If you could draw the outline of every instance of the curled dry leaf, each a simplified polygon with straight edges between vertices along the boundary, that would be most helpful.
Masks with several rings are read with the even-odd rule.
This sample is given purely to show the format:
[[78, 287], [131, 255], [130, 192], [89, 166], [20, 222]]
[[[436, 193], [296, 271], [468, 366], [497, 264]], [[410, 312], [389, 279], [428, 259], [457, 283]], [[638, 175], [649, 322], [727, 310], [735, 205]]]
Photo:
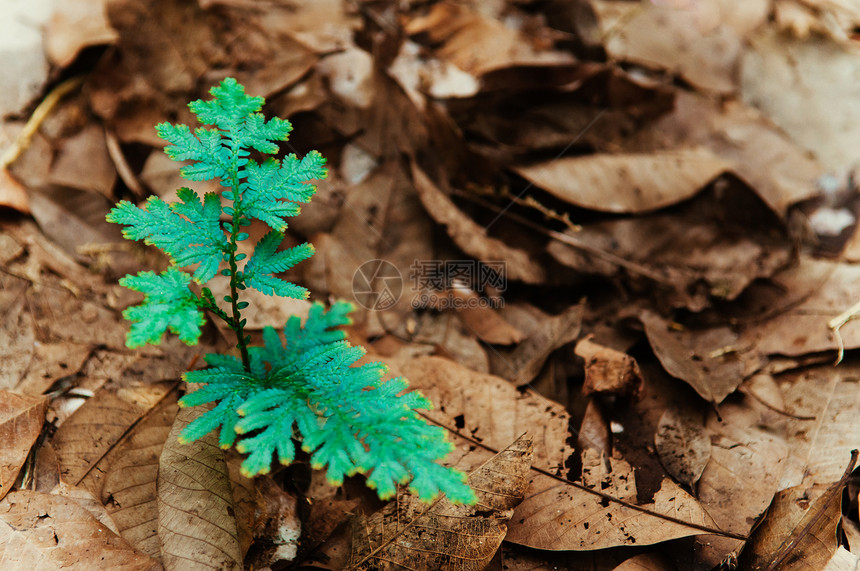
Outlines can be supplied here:
[[394, 569], [403, 568], [432, 571], [480, 571], [489, 564], [505, 537], [507, 522], [526, 490], [533, 449], [530, 437], [522, 436], [469, 475], [469, 483], [475, 490], [479, 500], [475, 506], [452, 505], [445, 497], [429, 506], [408, 494], [368, 517], [360, 516], [353, 521], [351, 557], [349, 569]]
[[557, 197], [579, 207], [606, 212], [621, 213], [639, 213], [656, 210], [685, 200], [697, 193], [709, 182], [731, 168], [729, 163], [705, 149], [690, 149], [667, 152], [657, 152], [649, 154], [592, 155], [583, 157], [565, 157], [542, 163], [513, 168], [518, 174]]
[[56, 495], [25, 490], [18, 490], [7, 495], [0, 504], [0, 565], [4, 569], [121, 569], [131, 571], [146, 571], [160, 569], [158, 562], [135, 550], [123, 539], [108, 529], [85, 509], [69, 498]]
[[697, 414], [694, 408], [689, 406], [685, 408], [670, 407], [663, 413], [654, 436], [655, 448], [666, 471], [682, 484], [691, 487], [698, 481], [711, 456], [711, 443], [710, 436], [705, 430], [701, 415]]
[[29, 455], [31, 448], [40, 434], [45, 418], [47, 399], [41, 396], [32, 396], [16, 394], [6, 391], [0, 391], [0, 441], [3, 445], [0, 449], [0, 499], [9, 493], [17, 478], [20, 470]]
[[166, 441], [159, 460], [158, 479], [158, 534], [161, 544], [162, 560], [167, 571], [185, 569], [188, 565], [229, 570], [242, 569], [243, 555], [241, 551], [233, 492], [224, 452], [217, 445], [217, 434], [213, 432], [191, 444], [179, 444], [178, 435], [185, 426], [207, 410], [204, 406], [180, 410]]
[[575, 353], [584, 360], [585, 376], [583, 387], [583, 394], [587, 396], [596, 393], [623, 396], [635, 392], [642, 382], [642, 376], [638, 364], [634, 358], [620, 351], [595, 343], [590, 335], [576, 343]]

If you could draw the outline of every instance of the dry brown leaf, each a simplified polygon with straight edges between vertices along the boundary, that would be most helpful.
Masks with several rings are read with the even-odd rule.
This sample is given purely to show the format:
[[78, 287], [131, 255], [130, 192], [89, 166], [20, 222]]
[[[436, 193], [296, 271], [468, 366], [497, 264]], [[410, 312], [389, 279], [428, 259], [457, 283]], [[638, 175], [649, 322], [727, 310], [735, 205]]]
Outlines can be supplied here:
[[638, 505], [634, 469], [623, 460], [610, 458], [612, 472], [608, 471], [595, 451], [585, 450], [583, 460], [583, 480], [605, 493], [616, 498], [629, 501], [647, 512], [634, 509], [541, 474], [534, 474], [525, 498], [515, 512], [506, 540], [536, 549], [577, 551], [603, 549], [616, 546], [647, 545], [703, 533], [701, 529], [660, 518], [657, 514], [668, 516], [687, 523], [714, 528], [714, 522], [698, 502], [670, 479], [664, 479], [652, 502]]
[[[135, 388], [105, 389], [98, 392], [91, 398], [60, 426], [52, 440], [59, 462], [62, 481], [72, 485], [77, 485], [84, 481], [89, 472], [95, 468], [120, 440], [140, 419], [160, 402], [175, 387], [175, 383], [158, 383]], [[93, 489], [97, 494], [100, 489]]]
[[60, 496], [20, 489], [8, 495], [0, 503], [0, 519], [5, 524], [0, 527], [0, 567], [7, 569], [49, 570], [54, 569], [113, 569], [153, 571], [161, 568], [157, 561], [135, 550], [124, 540], [112, 532], [74, 501]]
[[633, 556], [616, 567], [611, 571], [672, 571], [677, 568], [663, 555], [658, 553], [644, 553], [642, 554]]
[[609, 423], [600, 406], [593, 398], [589, 398], [583, 416], [580, 428], [577, 434], [577, 443], [580, 450], [590, 449], [600, 453], [604, 459], [611, 456], [611, 433]]
[[659, 421], [654, 437], [655, 448], [666, 471], [683, 484], [692, 488], [699, 479], [711, 456], [711, 444], [710, 435], [706, 432], [701, 415], [689, 408], [668, 407]]
[[22, 284], [14, 284], [15, 279], [8, 276], [0, 279], [0, 332], [0, 361], [3, 365], [0, 369], [0, 389], [14, 389], [25, 375], [31, 364], [34, 353], [35, 334], [34, 321], [27, 309], [25, 289], [20, 288]]
[[685, 91], [677, 91], [673, 110], [632, 137], [621, 142], [621, 148], [626, 152], [652, 152], [658, 149], [687, 149], [694, 146], [707, 148], [722, 159], [731, 163], [731, 170], [747, 183], [778, 216], [785, 217], [789, 206], [818, 195], [816, 181], [824, 172], [823, 167], [804, 150], [799, 147], [754, 109], [736, 102], [720, 103], [698, 94]]
[[34, 395], [41, 395], [51, 387], [58, 380], [72, 376], [79, 372], [90, 355], [93, 348], [88, 345], [83, 345], [70, 342], [52, 343], [43, 342], [36, 345], [32, 361], [26, 373], [14, 390], [22, 393]]
[[743, 40], [746, 33], [766, 21], [770, 4], [763, 0], [725, 0], [702, 3], [684, 3], [682, 8], [667, 2], [650, 2], [636, 3], [596, 0], [590, 3], [598, 11], [605, 48], [612, 57], [674, 72], [701, 89], [729, 93], [735, 90], [735, 70], [743, 45]]
[[636, 285], [641, 282], [653, 289], [659, 305], [666, 305], [700, 311], [717, 300], [735, 300], [756, 278], [768, 278], [792, 260], [791, 247], [787, 239], [773, 239], [782, 230], [775, 225], [765, 222], [771, 215], [757, 197], [742, 189], [735, 193], [724, 188], [719, 194], [707, 193], [670, 213], [658, 213], [585, 225], [577, 232], [565, 231], [565, 237], [571, 241], [555, 240], [547, 246], [548, 253], [561, 263], [577, 271], [614, 277], [625, 276]]
[[156, 500], [156, 486], [158, 471], [158, 459], [177, 412], [177, 395], [173, 394], [151, 411], [106, 457], [99, 467], [102, 474], [98, 483], [87, 483], [93, 488], [100, 488], [100, 498], [117, 526], [120, 535], [137, 549], [155, 559], [161, 560], [161, 547], [157, 532], [158, 510]]
[[[774, 295], [773, 291], [763, 294], [761, 301], [767, 314], [773, 315], [772, 319], [755, 321], [742, 329], [740, 346], [754, 346], [755, 350], [765, 355], [801, 356], [810, 353], [838, 349], [838, 340], [829, 326], [830, 320], [840, 315], [857, 301], [860, 288], [860, 266], [813, 258], [803, 256], [796, 265], [774, 276], [773, 280], [781, 291], [781, 295]], [[839, 329], [839, 335], [846, 350], [860, 347], [860, 320], [851, 320]]]
[[75, 135], [61, 140], [48, 180], [52, 184], [99, 193], [113, 200], [112, 190], [117, 178], [117, 172], [108, 152], [104, 129], [94, 124], [83, 129]]
[[796, 417], [787, 419], [786, 432], [788, 436], [789, 450], [784, 474], [780, 483], [780, 489], [802, 485], [829, 484], [839, 479], [852, 450], [858, 447], [860, 440], [860, 419], [855, 412], [860, 406], [860, 388], [855, 380], [860, 374], [860, 366], [855, 362], [851, 361], [834, 368], [830, 363], [786, 373], [777, 377], [785, 399], [786, 406]]
[[640, 213], [656, 210], [688, 199], [723, 172], [730, 170], [731, 164], [705, 149], [689, 149], [669, 152], [656, 152], [648, 154], [599, 154], [582, 157], [566, 157], [554, 159], [548, 162], [516, 167], [513, 170], [540, 188], [569, 203], [584, 208], [613, 213]]
[[179, 444], [178, 434], [192, 421], [206, 411], [204, 406], [180, 410], [165, 443], [159, 460], [158, 479], [158, 535], [160, 539], [164, 566], [168, 571], [186, 568], [190, 565], [202, 568], [221, 569], [242, 569], [243, 556], [239, 540], [237, 518], [232, 488], [224, 452], [218, 447], [217, 434], [213, 432], [190, 444]]
[[443, 1], [433, 5], [428, 14], [414, 18], [405, 25], [404, 32], [409, 35], [425, 34], [433, 44], [441, 44], [437, 51], [439, 56], [450, 61], [462, 70], [477, 76], [492, 70], [514, 66], [568, 64], [575, 60], [569, 53], [552, 50], [552, 41], [547, 30], [545, 38], [528, 38], [523, 31], [507, 26], [518, 21], [512, 18], [504, 22], [489, 17], [464, 5]]
[[842, 493], [846, 482], [841, 480], [827, 487], [811, 488], [800, 486], [781, 491], [776, 494], [763, 522], [755, 531], [744, 551], [745, 568], [754, 571], [776, 568], [786, 571], [816, 571], [825, 568], [839, 546], [838, 529], [841, 518]]
[[[584, 305], [578, 304], [569, 307], [557, 315], [551, 316], [539, 311], [535, 312], [537, 326], [526, 332], [527, 338], [512, 350], [496, 350], [490, 355], [493, 372], [508, 379], [518, 386], [526, 385], [536, 378], [550, 354], [564, 345], [571, 342], [577, 338], [581, 330]], [[509, 312], [502, 312], [503, 317]]]
[[542, 283], [546, 278], [544, 268], [525, 251], [505, 244], [500, 240], [488, 236], [487, 231], [472, 220], [455, 205], [413, 161], [412, 168], [412, 178], [421, 201], [428, 214], [438, 223], [444, 225], [450, 237], [464, 252], [481, 261], [505, 261], [507, 278], [531, 284]]
[[[411, 359], [390, 361], [396, 374], [406, 376], [412, 389], [419, 390], [434, 403], [434, 409], [426, 412], [426, 416], [448, 427], [457, 426], [462, 433], [467, 434], [494, 450], [500, 450], [524, 432], [530, 432], [534, 442], [534, 465], [550, 471], [562, 470], [573, 449], [570, 443], [569, 416], [562, 406], [547, 399], [532, 390], [521, 391], [502, 378], [472, 371], [450, 360], [439, 357], [417, 357]], [[461, 469], [470, 470], [474, 465], [460, 465]]]
[[508, 520], [525, 492], [532, 458], [532, 445], [530, 436], [522, 436], [469, 475], [469, 482], [478, 496], [478, 502], [475, 506], [452, 505], [445, 497], [429, 506], [410, 495], [400, 497], [372, 515], [355, 519], [353, 525], [351, 555], [349, 569], [394, 569], [403, 568], [431, 571], [480, 571], [487, 566], [504, 539]]
[[591, 341], [593, 336], [590, 335], [576, 343], [575, 353], [584, 360], [585, 378], [582, 389], [583, 395], [587, 396], [596, 393], [621, 396], [630, 394], [635, 392], [642, 382], [642, 376], [638, 364], [634, 358], [627, 354]]
[[707, 331], [708, 336], [674, 329], [671, 324], [653, 313], [646, 311], [640, 315], [648, 339], [658, 359], [669, 374], [686, 382], [705, 400], [716, 405], [737, 389], [744, 379], [755, 371], [759, 365], [758, 361], [749, 355], [736, 353], [736, 349], [741, 343], [738, 336], [728, 327], [713, 328]]
[[0, 449], [0, 499], [9, 493], [17, 478], [20, 470], [27, 458], [33, 445], [41, 432], [42, 426], [45, 420], [47, 401], [44, 397], [15, 394], [7, 391], [0, 391], [0, 441], [4, 444]]
[[117, 33], [108, 24], [105, 12], [105, 6], [108, 0], [77, 0], [72, 2], [64, 2], [56, 5], [46, 28], [44, 36], [46, 54], [53, 64], [60, 68], [66, 68], [75, 59], [82, 49], [92, 46], [113, 43], [117, 37]]
[[[712, 411], [705, 425], [711, 436], [711, 457], [698, 483], [698, 499], [716, 522], [719, 529], [745, 536], [766, 510], [779, 486], [790, 447], [776, 429], [760, 426], [759, 410], [746, 400], [736, 403], [725, 402], [720, 408], [721, 420]], [[704, 535], [696, 538], [698, 560], [711, 565], [717, 565], [743, 546], [743, 542], [733, 538]]]
[[460, 321], [475, 335], [483, 342], [498, 345], [508, 345], [521, 342], [524, 335], [516, 327], [506, 321], [491, 305], [480, 303], [481, 299], [477, 293], [465, 287], [459, 287], [455, 285], [446, 293], [459, 303], [455, 304], [454, 308]]

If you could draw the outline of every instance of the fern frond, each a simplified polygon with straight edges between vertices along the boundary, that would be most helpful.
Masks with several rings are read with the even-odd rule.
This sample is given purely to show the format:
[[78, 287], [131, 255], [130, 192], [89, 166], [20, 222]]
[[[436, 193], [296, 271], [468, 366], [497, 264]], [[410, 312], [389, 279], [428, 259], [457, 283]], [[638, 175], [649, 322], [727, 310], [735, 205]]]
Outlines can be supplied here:
[[197, 298], [189, 288], [191, 279], [189, 275], [172, 267], [162, 273], [142, 272], [135, 276], [126, 276], [119, 281], [120, 285], [144, 294], [144, 301], [139, 305], [126, 308], [123, 313], [124, 317], [132, 322], [127, 338], [126, 345], [131, 348], [139, 347], [148, 343], [159, 344], [163, 335], [168, 329], [179, 336], [180, 340], [189, 345], [193, 345], [198, 342], [205, 319], [197, 304]]
[[220, 227], [219, 219], [221, 211], [220, 199], [216, 193], [207, 193], [202, 204], [198, 195], [192, 189], [182, 188], [177, 192], [181, 202], [167, 203], [157, 197], [150, 197], [146, 203], [146, 208], [140, 208], [127, 201], [120, 201], [106, 217], [107, 221], [127, 225], [122, 234], [128, 239], [141, 240], [164, 251], [177, 266], [200, 264], [193, 274], [193, 279], [199, 283], [207, 282], [216, 274], [223, 255], [227, 251], [228, 241]]
[[230, 164], [230, 150], [224, 146], [222, 134], [219, 130], [199, 128], [192, 134], [189, 127], [183, 124], [175, 125], [165, 122], [155, 126], [158, 136], [169, 143], [164, 149], [169, 158], [176, 161], [192, 160], [194, 164], [185, 166], [180, 169], [182, 176], [188, 180], [201, 181], [227, 177]]
[[298, 263], [314, 255], [314, 247], [308, 243], [303, 244], [281, 251], [276, 251], [283, 239], [283, 234], [276, 231], [270, 231], [257, 244], [253, 254], [246, 264], [243, 273], [245, 284], [267, 295], [276, 295], [301, 299], [306, 299], [308, 294], [306, 289], [275, 277], [274, 274], [288, 270]]
[[308, 203], [316, 191], [316, 187], [308, 182], [317, 179], [325, 179], [327, 175], [324, 158], [317, 151], [312, 151], [300, 160], [293, 153], [285, 158], [283, 162], [270, 158], [258, 164], [254, 161], [249, 161], [245, 168], [247, 182], [243, 194], [243, 205], [249, 216], [259, 219], [267, 224], [275, 231], [284, 232], [287, 226], [284, 218], [299, 215], [300, 209], [296, 203]]

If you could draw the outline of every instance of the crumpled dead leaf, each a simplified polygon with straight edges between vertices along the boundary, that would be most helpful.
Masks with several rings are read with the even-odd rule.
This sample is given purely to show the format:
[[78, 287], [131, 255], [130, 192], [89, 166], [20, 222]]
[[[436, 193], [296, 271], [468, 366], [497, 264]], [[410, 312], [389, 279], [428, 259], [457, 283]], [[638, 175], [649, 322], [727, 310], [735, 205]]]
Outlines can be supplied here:
[[353, 522], [351, 555], [349, 569], [395, 569], [401, 567], [418, 570], [437, 571], [481, 571], [490, 562], [505, 536], [508, 520], [525, 492], [532, 458], [532, 440], [525, 434], [471, 473], [468, 480], [478, 496], [478, 503], [472, 506], [452, 505], [445, 497], [428, 506], [411, 495], [402, 496], [371, 516], [359, 516]]

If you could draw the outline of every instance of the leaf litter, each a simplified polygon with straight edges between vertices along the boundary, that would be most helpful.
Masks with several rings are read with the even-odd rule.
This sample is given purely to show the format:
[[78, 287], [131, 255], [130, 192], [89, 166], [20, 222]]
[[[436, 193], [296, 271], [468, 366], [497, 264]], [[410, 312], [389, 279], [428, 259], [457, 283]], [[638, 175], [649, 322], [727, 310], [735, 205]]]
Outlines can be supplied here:
[[[73, 0], [45, 15], [45, 37], [26, 56], [42, 62], [13, 94], [3, 82], [0, 178], [0, 371], [5, 429], [0, 514], [7, 525], [0, 546], [0, 566], [179, 568], [189, 559], [223, 568], [307, 565], [317, 568], [602, 569], [733, 568], [840, 569], [858, 559], [835, 529], [858, 529], [855, 486], [843, 497], [853, 450], [860, 448], [856, 249], [857, 237], [855, 89], [839, 70], [857, 67], [857, 12], [849, 3], [803, 0], [534, 3], [509, 1], [401, 3], [331, 1], [280, 3]], [[109, 202], [173, 192], [152, 125], [186, 115], [183, 104], [228, 74], [238, 78], [296, 124], [295, 149], [320, 148], [336, 173], [290, 231], [292, 240], [313, 242], [320, 253], [289, 277], [324, 299], [355, 298], [355, 274], [365, 261], [389, 261], [400, 275], [400, 293], [390, 307], [363, 308], [350, 332], [435, 403], [427, 418], [448, 429], [455, 449], [448, 461], [470, 471], [485, 500], [476, 510], [417, 504], [406, 492], [382, 506], [350, 481], [336, 490], [317, 484], [303, 459], [263, 480], [236, 477], [234, 459], [212, 446], [201, 456], [169, 436], [177, 417], [178, 375], [210, 348], [224, 347], [223, 333], [210, 327], [198, 349], [171, 343], [134, 354], [125, 350], [121, 310], [133, 300], [113, 284], [125, 273], [164, 264], [150, 251], [126, 248], [102, 221]], [[270, 304], [248, 319], [251, 330], [278, 324], [307, 307]], [[420, 271], [435, 264], [460, 271], [430, 281]], [[502, 263], [504, 281], [484, 272]], [[463, 278], [467, 266], [485, 281]], [[374, 294], [392, 294], [376, 281]], [[64, 85], [55, 79], [86, 74]]]

